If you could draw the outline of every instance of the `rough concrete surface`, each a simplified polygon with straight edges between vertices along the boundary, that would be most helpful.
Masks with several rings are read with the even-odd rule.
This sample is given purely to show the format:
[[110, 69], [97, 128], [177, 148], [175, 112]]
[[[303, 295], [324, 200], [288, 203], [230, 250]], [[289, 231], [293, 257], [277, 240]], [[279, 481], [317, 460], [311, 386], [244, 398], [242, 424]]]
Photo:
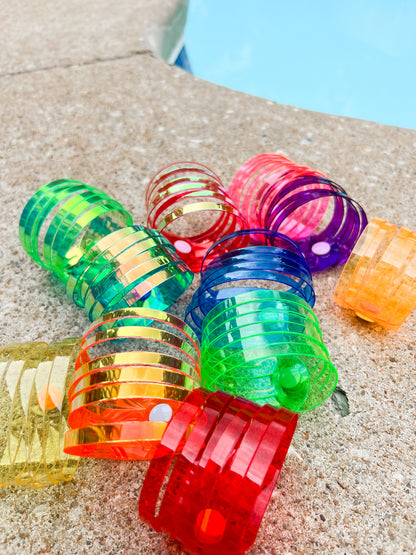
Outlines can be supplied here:
[[[363, 205], [369, 217], [379, 216], [416, 230], [416, 131], [310, 112], [242, 94], [203, 81], [157, 59], [143, 46], [146, 28], [168, 18], [177, 3], [157, 1], [52, 2], [40, 0], [34, 4], [2, 2], [1, 35], [8, 48], [1, 50], [0, 205], [0, 345], [29, 340], [50, 341], [81, 334], [88, 323], [86, 315], [65, 296], [63, 287], [29, 258], [18, 243], [18, 219], [26, 201], [43, 183], [69, 176], [103, 189], [130, 209], [137, 224], [145, 223], [143, 192], [153, 173], [166, 164], [180, 159], [194, 160], [208, 165], [228, 184], [241, 163], [261, 152], [281, 152], [295, 161], [323, 171]], [[416, 488], [415, 453], [415, 412], [416, 322], [413, 314], [396, 334], [366, 323], [334, 304], [332, 298], [341, 267], [315, 274], [316, 312], [328, 348], [350, 402], [350, 415], [342, 418], [331, 401], [301, 417], [291, 448], [251, 554], [312, 553], [383, 554], [416, 552], [415, 514]], [[136, 504], [148, 463], [85, 460], [72, 482], [34, 492], [9, 488], [0, 490], [0, 554], [96, 554], [181, 553], [181, 547], [139, 521]], [[195, 284], [171, 310], [182, 316]], [[67, 48], [79, 34], [81, 39], [75, 51]]]
[[151, 44], [157, 51], [161, 48], [159, 36], [161, 28], [169, 28], [169, 21], [176, 22], [175, 14], [180, 10], [184, 0], [142, 0], [135, 2], [128, 0], [91, 0], [87, 2], [80, 0], [40, 0], [32, 2], [21, 0], [1, 1], [0, 34], [2, 47], [0, 51], [0, 74], [13, 74], [76, 64], [86, 64], [93, 63], [101, 59], [116, 59], [148, 51]]

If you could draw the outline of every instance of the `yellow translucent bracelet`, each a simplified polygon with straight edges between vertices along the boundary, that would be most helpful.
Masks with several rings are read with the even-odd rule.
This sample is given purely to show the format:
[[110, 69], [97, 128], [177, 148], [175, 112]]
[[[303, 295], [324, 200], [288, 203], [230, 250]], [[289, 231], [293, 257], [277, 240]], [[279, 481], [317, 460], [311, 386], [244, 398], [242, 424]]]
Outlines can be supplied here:
[[62, 481], [70, 480], [78, 467], [79, 458], [63, 453], [63, 443], [64, 435], [67, 430], [67, 419], [69, 408], [66, 393], [76, 356], [76, 347], [77, 339], [68, 339], [58, 343], [48, 344], [41, 342], [32, 342], [11, 345], [0, 350], [0, 483], [5, 486], [12, 485], [29, 488], [39, 488]]

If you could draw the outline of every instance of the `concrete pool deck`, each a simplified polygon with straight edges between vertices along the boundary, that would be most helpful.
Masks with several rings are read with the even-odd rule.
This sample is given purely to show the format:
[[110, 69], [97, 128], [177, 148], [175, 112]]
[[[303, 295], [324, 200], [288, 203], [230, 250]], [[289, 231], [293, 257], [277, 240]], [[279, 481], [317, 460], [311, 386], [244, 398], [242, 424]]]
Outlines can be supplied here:
[[[157, 58], [151, 50], [167, 51], [163, 31], [166, 22], [173, 36], [180, 31], [181, 1], [118, 0], [28, 3], [1, 1], [0, 93], [2, 102], [0, 137], [0, 200], [2, 211], [0, 223], [0, 345], [29, 340], [52, 341], [81, 334], [88, 324], [85, 314], [66, 297], [61, 286], [27, 256], [18, 242], [18, 219], [27, 199], [44, 183], [67, 176], [104, 189], [131, 211], [137, 224], [145, 224], [143, 195], [146, 184], [157, 170], [174, 160], [195, 160], [212, 168], [227, 185], [244, 160], [263, 152], [280, 152], [299, 163], [319, 169], [341, 185], [365, 208], [369, 217], [378, 216], [416, 230], [416, 131], [307, 111], [239, 93], [205, 82]], [[314, 275], [317, 298], [315, 309], [328, 349], [350, 401], [350, 415], [342, 418], [331, 401], [301, 417], [292, 445], [251, 554], [305, 553], [366, 554], [412, 553], [416, 552], [415, 509], [416, 504], [415, 431], [416, 318], [414, 313], [396, 334], [365, 323], [333, 303], [332, 297], [341, 267]], [[181, 547], [139, 521], [137, 510], [138, 496], [148, 463], [85, 460], [71, 483], [34, 491], [0, 488], [0, 554], [123, 554], [180, 553]], [[193, 291], [189, 290], [171, 310], [182, 316]], [[178, 27], [169, 24], [177, 16]]]

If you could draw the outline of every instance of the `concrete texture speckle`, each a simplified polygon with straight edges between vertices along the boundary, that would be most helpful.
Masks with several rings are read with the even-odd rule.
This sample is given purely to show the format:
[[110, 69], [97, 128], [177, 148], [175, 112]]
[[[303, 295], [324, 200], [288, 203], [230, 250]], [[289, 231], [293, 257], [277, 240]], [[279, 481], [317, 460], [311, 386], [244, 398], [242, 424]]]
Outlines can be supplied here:
[[[145, 224], [144, 188], [154, 173], [168, 163], [187, 158], [207, 165], [220, 175], [226, 185], [243, 162], [260, 152], [280, 152], [297, 162], [323, 171], [362, 204], [370, 218], [376, 215], [416, 230], [416, 131], [305, 111], [222, 88], [170, 67], [147, 52], [144, 38], [147, 28], [164, 23], [174, 11], [177, 2], [107, 1], [100, 3], [53, 3], [44, 1], [30, 7], [23, 3], [2, 2], [1, 35], [9, 31], [8, 50], [0, 54], [0, 91], [3, 107], [0, 117], [0, 200], [2, 212], [0, 223], [0, 345], [29, 340], [51, 341], [81, 334], [88, 324], [85, 314], [66, 297], [62, 285], [31, 261], [19, 244], [17, 227], [20, 214], [28, 198], [44, 183], [66, 176], [97, 186], [121, 201], [139, 224]], [[416, 552], [415, 511], [416, 502], [415, 435], [416, 315], [412, 315], [396, 334], [366, 323], [334, 304], [331, 298], [341, 269], [334, 268], [315, 275], [316, 313], [328, 348], [350, 402], [350, 415], [342, 418], [331, 401], [301, 417], [291, 448], [251, 554], [310, 553], [383, 554]], [[12, 488], [0, 490], [0, 554], [94, 554], [181, 553], [181, 547], [139, 521], [136, 505], [148, 463], [85, 460], [72, 482], [31, 493]], [[182, 317], [196, 283], [171, 310]], [[79, 42], [73, 49], [75, 29], [85, 29]], [[86, 25], [92, 13], [94, 24]]]
[[136, 2], [129, 0], [93, 0], [86, 2], [80, 0], [64, 1], [44, 0], [37, 2], [27, 2], [21, 0], [1, 3], [0, 35], [3, 39], [0, 54], [0, 75], [22, 73], [57, 67], [94, 63], [102, 59], [114, 59], [126, 57], [143, 52], [149, 52], [149, 47], [153, 46], [157, 50], [162, 50], [160, 29], [165, 28], [181, 7], [182, 2], [175, 0], [165, 0], [161, 1], [143, 0]]

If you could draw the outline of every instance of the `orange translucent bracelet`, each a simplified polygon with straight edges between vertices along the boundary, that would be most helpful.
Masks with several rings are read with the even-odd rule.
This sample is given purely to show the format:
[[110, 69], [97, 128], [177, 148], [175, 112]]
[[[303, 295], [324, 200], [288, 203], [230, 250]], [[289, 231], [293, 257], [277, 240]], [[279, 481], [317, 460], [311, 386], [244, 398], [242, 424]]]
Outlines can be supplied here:
[[200, 386], [200, 350], [198, 340], [190, 327], [180, 319], [163, 311], [142, 307], [116, 310], [97, 319], [87, 331], [81, 342], [78, 358], [75, 363], [75, 370], [68, 391], [70, 410], [68, 421], [70, 428], [65, 437], [65, 452], [93, 458], [142, 459], [152, 458], [168, 422], [176, 412], [191, 390]]
[[393, 330], [398, 329], [416, 306], [416, 232], [404, 227], [398, 229], [397, 226], [379, 218], [373, 218], [369, 223], [354, 248], [346, 264], [338, 282], [334, 295], [335, 302], [344, 307], [352, 309], [361, 318], [370, 322], [374, 322]]
[[5, 486], [12, 485], [28, 488], [38, 488], [71, 479], [77, 468], [79, 459], [63, 452], [63, 437], [67, 428], [67, 419], [69, 408], [66, 394], [76, 355], [76, 339], [67, 339], [62, 342], [48, 345], [42, 342], [32, 342], [11, 345], [0, 350], [0, 483]]

